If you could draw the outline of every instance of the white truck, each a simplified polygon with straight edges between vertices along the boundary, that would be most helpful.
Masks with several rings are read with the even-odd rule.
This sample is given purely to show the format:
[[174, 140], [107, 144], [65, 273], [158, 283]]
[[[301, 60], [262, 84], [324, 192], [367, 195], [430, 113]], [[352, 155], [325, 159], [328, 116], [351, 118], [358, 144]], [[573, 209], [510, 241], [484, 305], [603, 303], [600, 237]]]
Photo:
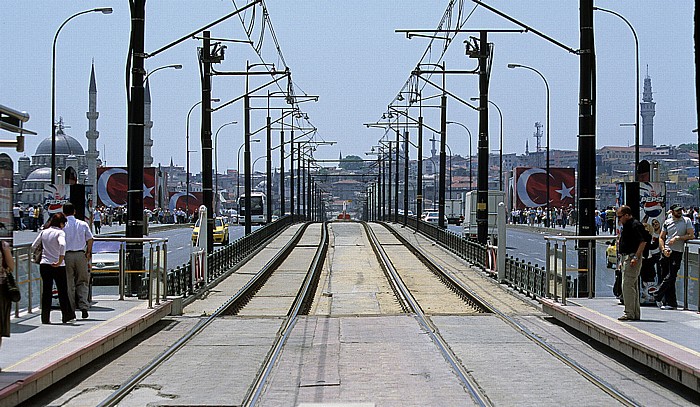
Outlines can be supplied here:
[[[476, 237], [478, 228], [476, 219], [477, 205], [477, 191], [470, 191], [463, 194], [464, 219], [463, 226], [463, 235], [469, 237]], [[505, 202], [505, 195], [503, 191], [490, 190], [488, 193], [488, 235], [497, 234], [497, 210], [499, 202]]]
[[447, 218], [449, 224], [461, 225], [464, 218], [463, 203], [463, 199], [445, 199], [445, 215]]

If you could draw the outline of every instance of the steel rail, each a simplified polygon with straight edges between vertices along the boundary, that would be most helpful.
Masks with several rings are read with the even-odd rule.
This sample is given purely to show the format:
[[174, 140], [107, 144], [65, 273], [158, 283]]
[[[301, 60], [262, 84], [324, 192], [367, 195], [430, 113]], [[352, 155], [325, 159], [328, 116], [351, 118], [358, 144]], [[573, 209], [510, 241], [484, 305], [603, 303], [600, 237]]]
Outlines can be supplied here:
[[379, 242], [374, 232], [366, 222], [362, 222], [369, 238], [373, 249], [384, 265], [389, 271], [404, 296], [410, 305], [412, 310], [416, 315], [418, 321], [429, 335], [441, 352], [471, 396], [474, 402], [481, 406], [492, 406], [493, 404], [483, 392], [478, 384], [471, 376], [452, 351], [447, 343], [438, 332], [437, 329], [423, 312], [419, 305], [399, 276], [391, 261]]
[[444, 271], [429, 259], [427, 258], [425, 254], [414, 246], [406, 239], [393, 229], [383, 222], [376, 222], [383, 226], [389, 231], [412, 253], [432, 272], [446, 285], [472, 307], [483, 312], [491, 312], [492, 307], [488, 306], [482, 299], [469, 290], [465, 290], [463, 284], [453, 275]]
[[566, 365], [573, 369], [587, 380], [625, 406], [633, 407], [640, 406], [631, 399], [617, 390], [610, 384], [587, 369], [551, 345], [547, 343], [533, 332], [513, 318], [505, 314], [464, 284], [464, 283], [446, 269], [430, 259], [430, 255], [424, 252], [423, 249], [417, 247], [401, 236], [394, 229], [383, 223], [381, 224], [387, 228], [414, 253], [420, 252], [422, 257], [431, 263], [433, 268], [444, 274], [457, 284], [459, 288], [467, 293], [500, 319], [512, 327]]
[[299, 241], [310, 222], [307, 222], [302, 225], [292, 238], [250, 281], [206, 319], [201, 320], [172, 345], [155, 358], [146, 366], [140, 370], [125, 382], [114, 392], [100, 403], [98, 407], [116, 406], [119, 402], [135, 388], [138, 384], [179, 350], [187, 343], [226, 311], [230, 306], [248, 295], [248, 291], [254, 287], [257, 281], [270, 272], [269, 270], [278, 267], [289, 254]]
[[325, 221], [322, 225], [322, 233], [318, 248], [311, 264], [309, 268], [303, 285], [297, 295], [294, 304], [290, 310], [280, 330], [276, 340], [261, 369], [252, 386], [250, 387], [242, 405], [247, 406], [255, 406], [259, 400], [268, 378], [272, 371], [297, 321], [299, 315], [308, 314], [311, 303], [313, 299], [320, 274], [324, 264], [329, 244], [328, 225]]

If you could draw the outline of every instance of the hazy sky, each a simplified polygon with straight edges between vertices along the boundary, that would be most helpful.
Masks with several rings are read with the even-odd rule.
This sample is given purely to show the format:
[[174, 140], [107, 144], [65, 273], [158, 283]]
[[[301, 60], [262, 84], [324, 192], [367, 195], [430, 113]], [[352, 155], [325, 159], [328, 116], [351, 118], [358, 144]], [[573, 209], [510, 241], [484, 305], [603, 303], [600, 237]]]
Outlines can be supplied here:
[[[265, 1], [286, 62], [292, 72], [297, 94], [320, 95], [320, 101], [301, 104], [323, 139], [338, 141], [338, 145], [318, 148], [316, 158], [337, 158], [339, 153], [362, 155], [382, 136], [383, 130], [366, 128], [361, 124], [378, 120], [406, 81], [428, 44], [428, 39], [407, 39], [395, 29], [435, 29], [449, 1], [411, 0], [391, 1], [269, 0]], [[61, 31], [57, 42], [56, 85], [57, 113], [70, 128], [65, 131], [86, 146], [89, 73], [94, 59], [98, 91], [98, 148], [109, 166], [126, 164], [126, 118], [125, 65], [130, 27], [130, 14], [127, 0], [29, 0], [3, 4], [0, 28], [3, 56], [0, 60], [0, 103], [32, 115], [26, 127], [40, 134], [26, 138], [26, 155], [32, 155], [40, 141], [51, 136], [51, 53], [53, 37], [63, 21], [76, 12], [96, 7], [114, 7], [114, 14], [89, 13], [71, 20]], [[547, 78], [551, 91], [551, 148], [577, 149], [579, 58], [530, 33], [492, 34], [489, 39], [495, 46], [489, 98], [502, 108], [504, 119], [504, 152], [523, 153], [526, 139], [534, 151], [534, 122], [545, 122], [545, 93], [543, 81], [534, 73], [523, 69], [507, 69], [508, 62], [534, 66]], [[695, 75], [693, 63], [693, 0], [641, 0], [629, 1], [597, 0], [595, 6], [612, 9], [625, 16], [638, 32], [642, 82], [648, 68], [656, 101], [655, 144], [695, 143]], [[616, 16], [595, 12], [595, 27], [597, 62], [597, 146], [634, 144], [634, 129], [618, 125], [634, 122], [635, 106], [634, 42], [630, 29]], [[187, 111], [201, 98], [196, 50], [202, 41], [189, 40], [145, 62], [148, 71], [174, 62], [185, 66], [180, 70], [162, 70], [151, 76], [153, 154], [155, 162], [185, 164], [185, 132]], [[146, 13], [146, 52], [152, 51], [234, 10], [232, 0], [147, 0]], [[578, 0], [486, 0], [491, 5], [574, 48], [579, 48]], [[237, 167], [236, 153], [243, 140], [243, 105], [239, 102], [213, 114], [213, 133], [223, 124], [235, 120], [240, 124], [224, 128], [219, 135], [219, 171]], [[225, 61], [216, 70], [245, 71], [246, 61], [261, 62], [248, 44], [228, 44]], [[245, 92], [242, 78], [213, 77], [213, 96], [227, 102]], [[445, 60], [448, 69], [472, 69], [477, 62], [465, 56], [463, 42], [468, 34], [460, 34], [448, 49]], [[477, 75], [448, 76], [447, 88], [464, 99], [478, 95]], [[449, 99], [448, 120], [462, 122], [474, 132], [473, 149], [476, 153], [477, 113]], [[479, 7], [463, 28], [518, 28]], [[190, 140], [192, 173], [200, 169], [199, 112], [196, 108], [191, 117]], [[236, 17], [210, 29], [214, 38], [244, 39], [242, 23]], [[448, 142], [454, 154], [468, 154], [468, 139], [461, 127], [449, 126]], [[262, 51], [265, 62], [281, 67], [268, 31]], [[491, 110], [491, 150], [498, 150], [498, 114]], [[255, 110], [252, 116], [252, 129], [264, 126], [265, 111]], [[426, 109], [426, 124], [439, 128], [437, 109]], [[265, 143], [254, 143], [252, 159], [265, 155]], [[262, 77], [251, 78], [251, 87], [264, 83]], [[467, 14], [475, 5], [467, 0], [464, 4]], [[265, 106], [264, 98], [255, 100], [256, 106]], [[21, 154], [5, 150], [16, 160]], [[263, 170], [262, 159], [255, 168]], [[424, 152], [431, 148], [426, 140]]]

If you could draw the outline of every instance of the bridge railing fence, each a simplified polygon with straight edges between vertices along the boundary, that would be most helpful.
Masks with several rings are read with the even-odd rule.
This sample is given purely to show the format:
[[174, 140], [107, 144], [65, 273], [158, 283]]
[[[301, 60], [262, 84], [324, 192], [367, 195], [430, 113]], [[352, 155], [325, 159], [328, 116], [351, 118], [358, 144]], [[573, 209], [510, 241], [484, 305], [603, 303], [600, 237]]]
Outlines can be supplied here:
[[[483, 245], [472, 238], [466, 237], [452, 231], [438, 227], [436, 224], [424, 222], [416, 217], [409, 216], [405, 226], [420, 233], [437, 242], [456, 255], [479, 268], [493, 278], [498, 279], [496, 255], [497, 245], [489, 244]], [[532, 298], [547, 296], [547, 275], [546, 270], [538, 265], [510, 256], [506, 256], [505, 263], [505, 282], [520, 292]], [[395, 223], [404, 224], [404, 219], [403, 215], [390, 214], [388, 220]]]
[[206, 280], [198, 284], [193, 283], [192, 265], [190, 260], [186, 263], [168, 271], [166, 295], [187, 297], [195, 294], [198, 290], [224, 275], [231, 269], [274, 236], [285, 228], [293, 224], [304, 220], [304, 216], [294, 215], [287, 215], [260, 228], [247, 235], [233, 241], [222, 248], [207, 255], [208, 270]]

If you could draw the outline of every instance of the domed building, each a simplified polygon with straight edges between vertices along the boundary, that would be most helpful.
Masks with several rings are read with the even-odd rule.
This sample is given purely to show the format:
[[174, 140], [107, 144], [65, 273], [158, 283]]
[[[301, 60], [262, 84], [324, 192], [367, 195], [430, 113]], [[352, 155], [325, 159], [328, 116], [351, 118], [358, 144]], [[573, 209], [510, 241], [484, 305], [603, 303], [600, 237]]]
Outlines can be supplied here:
[[[31, 159], [25, 156], [18, 160], [20, 182], [19, 183], [18, 200], [26, 204], [42, 203], [44, 199], [44, 187], [51, 183], [51, 160], [52, 140], [50, 136], [40, 143]], [[66, 168], [72, 167], [78, 176], [78, 182], [86, 183], [88, 160], [85, 152], [79, 141], [64, 132], [63, 120], [59, 120], [56, 132], [56, 166], [57, 182], [62, 184]]]
[[[66, 134], [63, 129], [62, 123], [60, 123], [56, 132], [56, 165], [61, 168], [65, 168], [65, 162], [67, 157], [71, 155], [79, 157], [78, 162], [80, 166], [86, 166], [85, 152], [81, 144], [74, 138]], [[35, 154], [32, 156], [33, 164], [51, 167], [52, 141], [50, 136], [41, 142], [37, 148]]]
[[[97, 120], [99, 116], [97, 109], [97, 89], [93, 64], [91, 71], [89, 89], [89, 106], [86, 115], [88, 119], [88, 128], [86, 135], [88, 150], [86, 151], [78, 140], [65, 133], [65, 128], [62, 117], [57, 124], [55, 139], [56, 184], [65, 184], [66, 169], [72, 168], [71, 174], [77, 177], [78, 184], [95, 185], [96, 181], [96, 168], [101, 165], [97, 148], [97, 140], [99, 136], [97, 129]], [[40, 142], [31, 158], [25, 156], [18, 158], [18, 171], [15, 175], [15, 189], [16, 193], [15, 202], [21, 202], [25, 204], [43, 204], [45, 196], [45, 187], [51, 184], [52, 137], [50, 136]]]

